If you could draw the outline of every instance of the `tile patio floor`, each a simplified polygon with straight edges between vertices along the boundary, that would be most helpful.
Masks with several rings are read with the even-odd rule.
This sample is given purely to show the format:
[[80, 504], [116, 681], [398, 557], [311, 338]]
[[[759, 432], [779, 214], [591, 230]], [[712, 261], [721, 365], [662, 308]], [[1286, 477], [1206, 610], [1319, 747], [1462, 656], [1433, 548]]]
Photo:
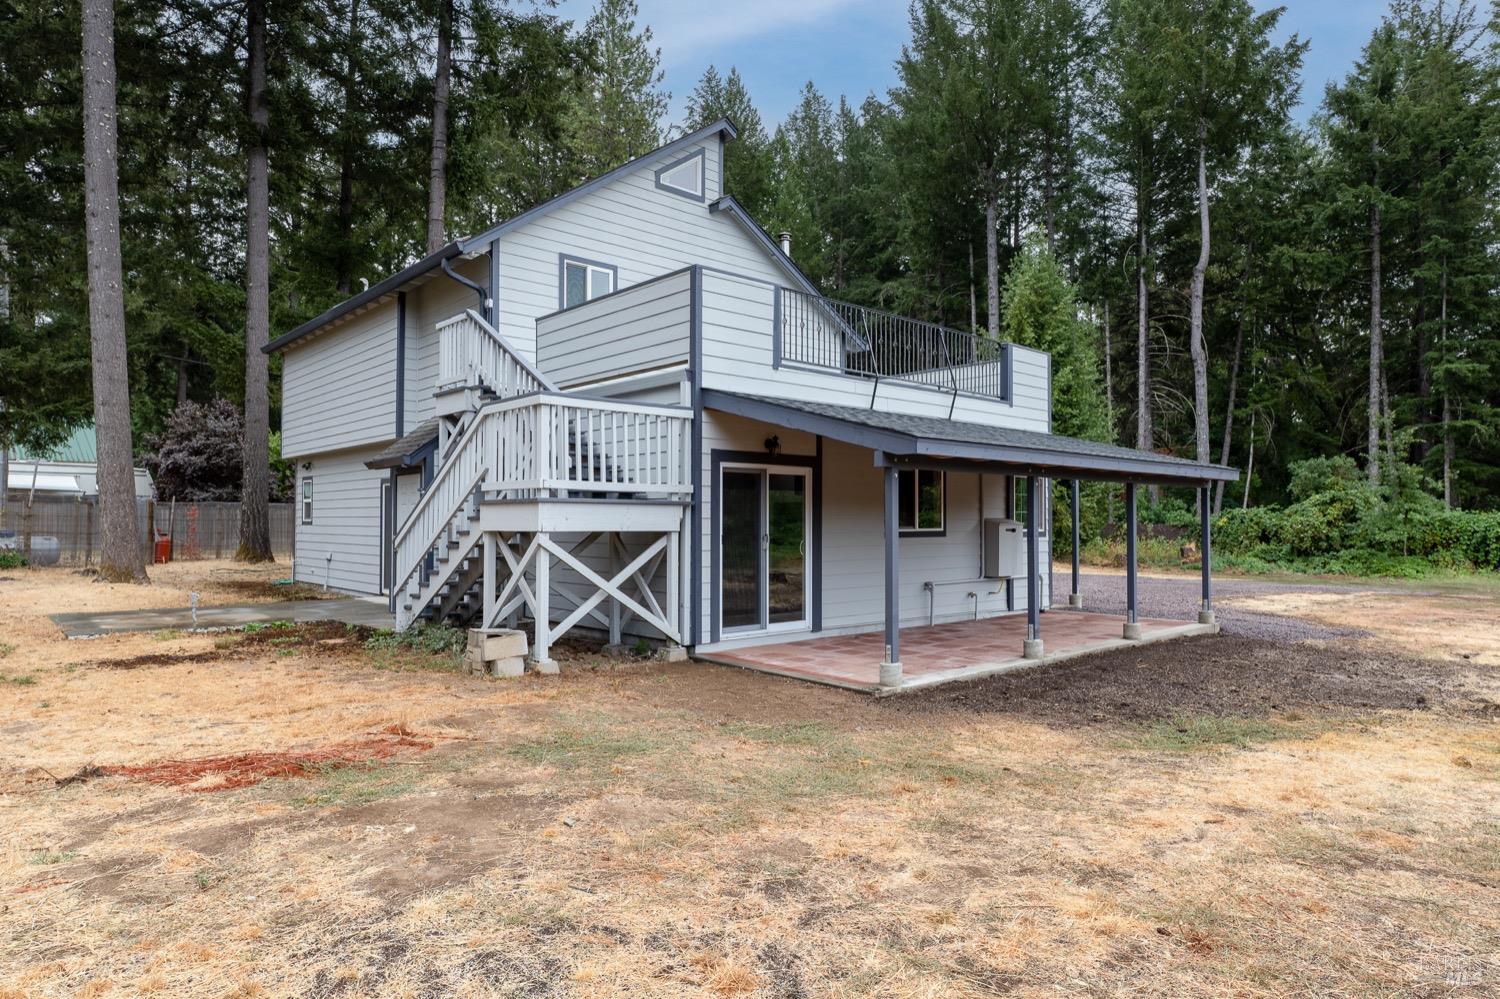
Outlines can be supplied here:
[[1023, 660], [1021, 650], [1026, 627], [1026, 615], [1016, 614], [973, 621], [901, 629], [902, 684], [899, 688], [882, 690], [877, 683], [884, 642], [883, 632], [809, 639], [698, 654], [700, 659], [870, 692], [891, 693], [1035, 666], [1095, 652], [1192, 635], [1216, 633], [1217, 626], [1176, 620], [1140, 618], [1141, 640], [1122, 639], [1122, 616], [1058, 609], [1041, 614], [1040, 629], [1045, 651], [1042, 660]]

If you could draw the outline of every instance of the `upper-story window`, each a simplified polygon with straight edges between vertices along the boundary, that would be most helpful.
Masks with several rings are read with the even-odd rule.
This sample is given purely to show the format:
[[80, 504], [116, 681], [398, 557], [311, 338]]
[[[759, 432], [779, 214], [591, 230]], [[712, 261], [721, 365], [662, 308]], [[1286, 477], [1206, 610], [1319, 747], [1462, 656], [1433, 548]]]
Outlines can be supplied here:
[[656, 188], [700, 202], [706, 200], [706, 152], [701, 148], [687, 156], [659, 168], [655, 173]]
[[616, 289], [618, 270], [615, 266], [573, 257], [561, 256], [560, 261], [560, 307], [569, 308], [611, 293]]

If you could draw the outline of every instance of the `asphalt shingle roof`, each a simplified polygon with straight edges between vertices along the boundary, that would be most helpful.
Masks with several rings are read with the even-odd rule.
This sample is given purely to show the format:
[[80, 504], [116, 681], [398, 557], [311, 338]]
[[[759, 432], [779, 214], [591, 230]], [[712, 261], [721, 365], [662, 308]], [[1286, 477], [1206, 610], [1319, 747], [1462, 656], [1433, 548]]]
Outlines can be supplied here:
[[[1233, 481], [1238, 478], [1238, 470], [1223, 465], [1202, 465], [1189, 459], [1053, 434], [939, 418], [865, 409], [811, 401], [782, 399], [712, 390], [705, 393], [705, 404], [712, 408], [741, 409], [762, 409], [773, 407], [885, 435], [882, 447], [896, 454], [961, 457], [1066, 469], [1122, 473], [1122, 477]], [[749, 403], [750, 407], [735, 407], [734, 399]], [[824, 435], [838, 437], [834, 432], [825, 424]]]

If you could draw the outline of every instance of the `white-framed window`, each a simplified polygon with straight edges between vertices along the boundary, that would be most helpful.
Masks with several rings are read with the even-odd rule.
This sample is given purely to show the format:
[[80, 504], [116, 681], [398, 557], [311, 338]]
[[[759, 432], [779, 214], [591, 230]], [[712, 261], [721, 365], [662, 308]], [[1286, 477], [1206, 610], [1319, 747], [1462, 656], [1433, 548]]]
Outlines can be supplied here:
[[[1026, 478], [1017, 476], [1012, 479], [1012, 519], [1024, 525], [1026, 521]], [[1037, 483], [1039, 537], [1047, 537], [1049, 528], [1049, 480], [1039, 479]]]
[[560, 308], [570, 308], [611, 293], [616, 290], [617, 267], [599, 262], [563, 256], [560, 261]]
[[898, 471], [898, 526], [902, 535], [921, 536], [937, 536], [945, 534], [945, 473], [937, 470], [915, 469]]
[[313, 518], [313, 476], [303, 476], [302, 481], [302, 523], [311, 525]]

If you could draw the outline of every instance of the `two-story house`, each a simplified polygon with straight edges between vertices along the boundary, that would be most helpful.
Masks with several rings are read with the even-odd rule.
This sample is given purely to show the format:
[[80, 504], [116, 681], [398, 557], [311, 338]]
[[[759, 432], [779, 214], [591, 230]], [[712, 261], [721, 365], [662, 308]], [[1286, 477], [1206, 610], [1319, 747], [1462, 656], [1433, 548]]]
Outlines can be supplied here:
[[1041, 656], [1038, 614], [1052, 602], [1048, 482], [1097, 478], [1136, 482], [1198, 485], [1235, 477], [1232, 469], [1051, 435], [1050, 368], [1046, 353], [822, 297], [779, 244], [723, 190], [723, 151], [735, 128], [721, 120], [479, 234], [454, 242], [267, 345], [283, 354], [283, 454], [298, 465], [295, 578], [358, 594], [388, 594], [398, 628], [427, 617], [486, 627], [527, 622], [533, 660], [546, 669], [551, 644], [572, 628], [588, 628], [617, 642], [638, 636], [707, 658], [757, 645], [874, 632], [881, 684], [901, 683], [901, 628], [1026, 614], [1025, 656]]

